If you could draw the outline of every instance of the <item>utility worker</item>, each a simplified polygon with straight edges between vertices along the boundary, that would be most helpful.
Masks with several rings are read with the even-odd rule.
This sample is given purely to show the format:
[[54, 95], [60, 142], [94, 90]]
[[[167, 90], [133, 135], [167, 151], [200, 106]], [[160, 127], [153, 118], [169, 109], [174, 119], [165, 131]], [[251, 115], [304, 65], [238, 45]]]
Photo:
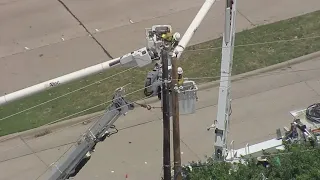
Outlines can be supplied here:
[[170, 42], [172, 45], [174, 47], [178, 45], [180, 38], [180, 33], [177, 32], [173, 34], [171, 32], [167, 32], [167, 33], [161, 35], [162, 39], [166, 41], [166, 42]]
[[179, 88], [182, 87], [183, 87], [184, 78], [183, 77], [183, 69], [180, 67], [179, 66], [177, 70], [178, 76], [178, 81], [177, 79]]

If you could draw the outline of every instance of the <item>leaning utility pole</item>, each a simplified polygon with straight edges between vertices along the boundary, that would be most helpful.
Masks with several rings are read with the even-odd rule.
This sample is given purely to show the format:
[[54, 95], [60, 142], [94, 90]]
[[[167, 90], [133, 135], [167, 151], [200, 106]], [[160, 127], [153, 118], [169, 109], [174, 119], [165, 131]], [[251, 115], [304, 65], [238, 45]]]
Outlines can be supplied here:
[[231, 110], [231, 98], [230, 94], [231, 84], [231, 75], [233, 58], [233, 54], [235, 34], [235, 28], [236, 6], [236, 0], [226, 0], [225, 23], [225, 28], [223, 36], [222, 49], [221, 72], [219, 92], [217, 119], [215, 123], [214, 122], [215, 128], [215, 141], [214, 146], [215, 150], [214, 159], [219, 161], [224, 160], [227, 154], [227, 132], [229, 127], [229, 123]]
[[167, 47], [163, 47], [161, 50], [162, 71], [162, 83], [163, 81], [162, 88], [162, 96], [161, 96], [163, 108], [163, 156], [164, 180], [171, 180], [171, 175], [170, 148], [170, 119], [169, 90], [169, 80], [168, 59], [168, 51]]
[[180, 133], [179, 114], [179, 95], [177, 89], [176, 91], [176, 87], [178, 87], [177, 78], [178, 80], [177, 71], [177, 58], [174, 57], [173, 56], [171, 60], [172, 64], [172, 87], [171, 85], [172, 93], [172, 107], [173, 127], [173, 139], [174, 159], [174, 180], [182, 180], [181, 171], [181, 159], [180, 140]]

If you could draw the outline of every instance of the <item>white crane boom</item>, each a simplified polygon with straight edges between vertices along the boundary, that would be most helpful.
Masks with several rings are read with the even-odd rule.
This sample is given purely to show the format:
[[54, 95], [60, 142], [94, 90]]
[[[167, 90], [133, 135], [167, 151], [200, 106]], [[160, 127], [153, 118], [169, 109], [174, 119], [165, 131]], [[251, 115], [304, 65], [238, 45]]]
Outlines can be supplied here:
[[181, 39], [178, 45], [175, 47], [173, 55], [178, 58], [180, 58], [181, 55], [184, 50], [188, 44], [190, 40], [194, 34], [212, 6], [215, 2], [217, 0], [206, 0], [191, 23], [190, 25]]
[[60, 85], [65, 84], [78, 79], [102, 72], [118, 65], [125, 64], [136, 65], [142, 67], [148, 64], [152, 63], [152, 59], [148, 52], [147, 48], [142, 48], [138, 50], [112, 60], [107, 61], [99, 64], [82, 69], [50, 80], [34, 85], [0, 97], [0, 106], [13, 101], [47, 90]]

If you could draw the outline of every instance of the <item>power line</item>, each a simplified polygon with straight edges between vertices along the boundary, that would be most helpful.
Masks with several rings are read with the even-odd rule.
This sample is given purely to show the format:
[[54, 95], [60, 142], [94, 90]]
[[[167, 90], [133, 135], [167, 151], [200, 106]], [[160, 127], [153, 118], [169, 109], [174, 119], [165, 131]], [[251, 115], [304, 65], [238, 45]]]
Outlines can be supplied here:
[[[5, 117], [0, 119], [0, 121], [2, 121], [9, 118], [27, 111], [31, 110], [35, 108], [53, 101], [66, 96], [83, 89], [109, 79], [115, 76], [131, 70], [134, 68], [136, 68], [136, 66], [131, 68], [130, 68], [120, 72], [113, 75], [97, 81], [88, 85], [77, 89], [73, 91], [71, 91], [67, 93], [57, 97], [44, 102], [31, 107], [18, 112]], [[283, 72], [282, 71], [277, 72], [265, 73], [258, 75], [248, 77], [244, 77], [241, 79], [248, 79], [260, 77], [265, 77], [275, 75], [287, 74], [289, 73], [304, 72], [320, 70], [320, 68], [311, 68], [309, 69], [292, 70]], [[184, 78], [187, 80], [193, 80], [212, 79], [217, 79], [221, 77], [222, 76], [206, 76], [204, 77], [196, 77]], [[217, 81], [211, 81], [207, 83], [214, 82], [221, 82], [221, 80], [215, 80]], [[96, 106], [91, 109], [98, 107], [102, 105], [103, 105], [103, 103], [101, 104]], [[143, 88], [139, 90], [143, 90], [145, 88]], [[151, 87], [151, 86], [152, 85], [148, 86]]]
[[[247, 79], [259, 77], [265, 77], [275, 75], [279, 75], [293, 73], [302, 72], [306, 72], [320, 70], [320, 68], [312, 68], [308, 69], [304, 69], [296, 70], [285, 71], [287, 72], [278, 71], [267, 73], [265, 73], [257, 75], [246, 77], [241, 78], [243, 79]], [[185, 79], [190, 80], [194, 80], [211, 79], [216, 79], [221, 77], [225, 77], [223, 76], [205, 76], [203, 77], [195, 77], [185, 78]], [[220, 80], [216, 80], [220, 82], [222, 81]], [[239, 73], [238, 75], [240, 75]], [[236, 76], [235, 74], [234, 76]]]
[[[157, 118], [156, 120], [152, 120], [140, 123], [135, 124], [127, 127], [121, 128], [118, 129], [120, 133], [120, 131], [126, 130], [150, 123], [163, 120], [159, 117], [159, 116], [155, 114]], [[77, 142], [78, 141], [74, 141], [60, 145], [49, 148], [46, 148], [42, 150], [35, 152], [37, 153], [52, 149], [59, 147], [66, 146], [64, 145], [69, 145]], [[0, 162], [11, 161], [9, 160], [15, 159], [29, 155], [33, 154], [34, 153], [30, 153], [16, 157], [1, 161]], [[198, 107], [197, 110], [198, 110], [214, 106], [216, 106], [216, 104], [212, 104], [214, 105], [209, 105], [202, 107]], [[97, 115], [97, 116], [89, 118], [87, 119], [94, 119], [100, 116], [101, 115]], [[247, 96], [246, 94], [245, 96], [241, 96], [237, 98], [234, 99], [234, 100], [242, 98]], [[147, 99], [149, 97], [144, 98], [140, 99], [141, 100]], [[135, 100], [137, 101], [131, 101], [134, 103], [140, 100]], [[22, 145], [20, 146], [16, 146], [15, 148], [21, 147]], [[67, 128], [66, 126], [65, 128], [61, 128], [60, 130]], [[92, 126], [88, 128], [88, 129], [92, 127]], [[140, 104], [141, 103], [137, 104], [140, 105]], [[272, 134], [268, 134], [271, 135], [273, 135]], [[8, 151], [12, 149], [7, 150]], [[272, 133], [274, 134], [276, 133]]]
[[[284, 40], [280, 40], [265, 42], [255, 43], [243, 44], [232, 46], [235, 47], [245, 47], [250, 46], [261, 45], [277, 43], [282, 43], [295, 41], [306, 40], [315, 39], [320, 38], [320, 36], [313, 36], [309, 37], [301, 38], [296, 38]], [[190, 49], [186, 49], [185, 51], [198, 51], [213, 50], [222, 49], [222, 47], [213, 47], [211, 48], [206, 48], [192, 49], [194, 50]]]
[[[66, 116], [55, 121], [51, 122], [47, 124], [44, 125], [48, 125], [53, 124], [66, 119], [67, 118], [69, 118], [76, 115], [90, 110], [106, 104], [112, 102], [114, 99], [113, 100], [108, 100], [110, 101], [104, 102], [99, 104], [83, 110], [81, 111], [79, 111], [70, 115]], [[125, 97], [132, 94], [136, 93], [144, 89], [146, 87], [139, 89], [138, 89], [134, 91], [123, 96], [124, 97]], [[141, 99], [141, 100], [149, 98], [150, 97], [145, 97]], [[115, 99], [119, 99], [120, 98], [115, 98]], [[148, 86], [150, 87], [153, 85]]]
[[53, 98], [49, 100], [38, 104], [31, 107], [18, 112], [5, 117], [0, 119], [0, 121], [4, 120], [11, 117], [22, 113], [33, 109], [35, 108], [43, 105], [56, 100], [71, 94], [84, 89], [93, 85], [98, 84], [104, 81], [109, 79], [126, 72], [131, 70], [137, 67], [138, 66], [133, 66], [135, 67], [132, 67], [120, 72], [107, 77], [94, 82], [90, 84], [79, 88], [64, 94], [57, 97]]
[[[157, 119], [135, 124], [127, 127], [117, 129], [120, 131], [118, 132], [125, 130], [129, 130], [129, 129], [137, 127], [143, 125], [162, 120], [159, 116], [154, 113], [152, 114], [156, 115]], [[50, 148], [46, 148], [42, 150], [34, 152], [37, 153], [42, 152], [48, 150], [72, 144], [78, 142], [76, 141], [78, 140], [67, 143], [56, 146]], [[29, 155], [34, 154], [32, 153], [27, 153], [27, 154], [12, 158], [6, 160], [0, 161], [0, 163], [2, 162], [9, 161], [13, 159], [15, 159]], [[197, 110], [198, 110], [214, 106], [217, 104], [212, 104], [214, 105], [210, 105], [202, 107], [198, 107]], [[100, 116], [101, 115], [98, 115], [96, 116], [93, 117], [87, 119], [89, 120], [94, 119]], [[234, 99], [235, 100], [244, 97], [246, 97], [247, 96], [243, 96], [239, 97]], [[13, 148], [18, 148], [22, 146], [23, 145], [18, 145], [20, 146], [16, 146]], [[65, 128], [61, 128], [60, 130], [62, 130], [69, 127], [63, 127]], [[9, 149], [3, 152], [9, 151], [12, 149]], [[133, 101], [133, 103], [134, 103], [139, 100], [135, 100], [137, 101]], [[148, 99], [146, 98], [142, 98], [142, 100], [144, 99]], [[87, 129], [89, 129], [93, 126], [91, 126]], [[141, 103], [137, 104], [140, 105], [140, 104]], [[270, 134], [268, 135], [273, 135], [271, 134]], [[103, 114], [102, 112], [101, 114]], [[274, 132], [273, 134], [275, 134]]]
[[[50, 102], [66, 96], [73, 93], [88, 87], [111, 78], [117, 75], [121, 74], [130, 70], [137, 67], [138, 66], [134, 66], [134, 67], [128, 69], [121, 72], [115, 74], [109, 77], [97, 81], [93, 83], [83, 87], [67, 93], [63, 95], [57, 97], [47, 101], [31, 107], [26, 109], [10, 115], [4, 118], [1, 118], [0, 121], [4, 120], [11, 117], [22, 113], [35, 108], [42, 105], [46, 104]], [[313, 37], [299, 38], [285, 40], [281, 40], [266, 42], [258, 43], [246, 44], [234, 46], [235, 47], [241, 47], [257, 45], [269, 44], [276, 43], [287, 42], [291, 41], [304, 40], [311, 39], [320, 38], [320, 36], [311, 36]], [[215, 47], [213, 48], [207, 48], [192, 50], [184, 50], [187, 51], [192, 51], [211, 50], [220, 49], [223, 47]], [[219, 78], [221, 76], [217, 76], [215, 77], [203, 77], [203, 79]], [[190, 77], [189, 79], [191, 79]], [[194, 80], [196, 80], [195, 78]]]
[[[77, 142], [77, 139], [76, 141], [72, 141], [68, 143], [66, 143], [59, 145], [48, 148], [43, 149], [38, 151], [28, 153], [23, 155], [8, 159], [0, 161], [0, 163], [8, 161], [22, 157], [29, 155], [31, 155], [35, 153], [39, 153], [45, 151], [60, 147], [72, 144]], [[150, 123], [155, 122], [163, 119], [158, 119], [156, 120], [152, 120], [140, 123], [135, 124], [127, 127], [119, 128], [119, 132], [125, 130], [127, 130], [133, 128]], [[23, 144], [11, 148], [1, 152], [3, 153], [9, 151], [11, 151], [13, 149], [18, 148], [23, 146]], [[102, 113], [93, 117], [86, 119], [87, 121], [93, 119], [100, 117], [103, 113], [102, 111]], [[60, 129], [58, 130], [61, 131], [70, 127], [64, 127]], [[6, 141], [5, 139], [4, 141], [0, 141], [0, 143]], [[57, 133], [59, 131], [57, 131], [53, 133]], [[76, 123], [78, 124], [82, 123], [81, 121], [80, 123]], [[89, 126], [88, 130], [90, 128]], [[133, 103], [135, 103], [134, 101]], [[155, 108], [157, 108], [156, 106]], [[21, 136], [20, 138], [22, 138]]]
[[[11, 117], [22, 113], [37, 107], [55, 100], [70, 94], [85, 88], [101, 82], [102, 81], [106, 80], [110, 78], [132, 69], [136, 67], [133, 67], [126, 70], [108, 77], [102, 80], [97, 81], [88, 85], [70, 92], [60, 96], [39, 104], [32, 107], [26, 109], [13, 114], [12, 114], [0, 119], [0, 121], [2, 121]], [[85, 112], [87, 111], [95, 108], [105, 104], [106, 103], [110, 103], [112, 100], [105, 102], [89, 108], [84, 110], [65, 117], [60, 119], [59, 121], [60, 121], [66, 118], [71, 117], [80, 113]], [[154, 85], [151, 85], [138, 89], [130, 93], [125, 95], [126, 96], [133, 94], [142, 90], [149, 87], [153, 86]], [[58, 121], [53, 121], [55, 122], [51, 122], [47, 124], [44, 125], [52, 124], [58, 122]], [[147, 98], [149, 98], [148, 96]]]
[[[60, 156], [59, 157], [57, 160], [48, 167], [46, 169], [43, 173], [41, 173], [39, 177], [35, 180], [38, 180], [41, 176], [47, 172], [50, 167], [53, 167], [51, 166], [55, 164], [70, 150], [73, 146], [73, 145], [71, 146]], [[95, 124], [94, 122], [87, 130], [86, 132], [88, 132]], [[135, 101], [140, 101], [145, 99], [149, 97], [145, 97], [137, 100]], [[81, 135], [75, 142], [78, 142], [82, 137]], [[115, 111], [118, 109], [113, 109], [115, 110], [107, 111], [110, 112]], [[120, 108], [128, 105], [124, 105], [119, 107], [117, 108]], [[135, 91], [133, 92], [131, 92], [131, 94], [135, 93]], [[73, 142], [69, 144], [74, 144], [74, 142]], [[107, 103], [106, 101], [104, 104]], [[130, 94], [129, 92], [128, 96]], [[106, 110], [108, 107], [105, 109]], [[135, 102], [134, 100], [133, 102]], [[125, 129], [124, 127], [123, 129]]]

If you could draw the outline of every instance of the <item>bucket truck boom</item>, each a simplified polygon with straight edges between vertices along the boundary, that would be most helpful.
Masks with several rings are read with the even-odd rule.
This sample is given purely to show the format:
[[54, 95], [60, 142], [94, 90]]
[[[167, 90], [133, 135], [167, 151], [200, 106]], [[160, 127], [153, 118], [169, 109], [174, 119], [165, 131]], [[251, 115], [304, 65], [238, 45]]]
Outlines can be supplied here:
[[81, 169], [90, 159], [91, 155], [94, 150], [97, 143], [102, 142], [108, 137], [114, 133], [110, 132], [110, 129], [114, 129], [118, 132], [113, 124], [121, 115], [126, 115], [128, 111], [129, 111], [134, 109], [133, 103], [129, 102], [123, 97], [124, 93], [124, 88], [120, 88], [116, 89], [115, 94], [113, 98], [112, 103], [106, 110], [104, 115], [89, 129], [87, 131], [76, 143], [75, 145], [70, 148], [67, 152], [59, 161], [54, 164], [52, 164], [50, 169], [44, 174], [39, 178], [45, 180], [64, 180], [75, 176]]
[[229, 127], [229, 123], [231, 112], [231, 97], [230, 93], [231, 87], [231, 75], [233, 58], [233, 54], [235, 35], [235, 29], [236, 7], [236, 0], [227, 0], [226, 8], [225, 13], [225, 29], [223, 35], [222, 50], [221, 71], [219, 93], [218, 106], [217, 119], [214, 124], [215, 132], [215, 141], [214, 146], [215, 150], [214, 157], [217, 160], [224, 160], [227, 154], [227, 132]]
[[108, 61], [92, 66], [67, 74], [66, 75], [49, 80], [36, 85], [31, 86], [17, 91], [12, 93], [10, 93], [0, 97], [0, 106], [10, 102], [12, 102], [31, 95], [56, 87], [60, 85], [68, 83], [75, 80], [99, 73], [119, 65], [129, 65], [141, 67], [150, 64], [153, 60], [157, 60], [157, 57], [155, 57], [154, 53], [150, 51], [145, 47], [127, 54], [112, 60]]

